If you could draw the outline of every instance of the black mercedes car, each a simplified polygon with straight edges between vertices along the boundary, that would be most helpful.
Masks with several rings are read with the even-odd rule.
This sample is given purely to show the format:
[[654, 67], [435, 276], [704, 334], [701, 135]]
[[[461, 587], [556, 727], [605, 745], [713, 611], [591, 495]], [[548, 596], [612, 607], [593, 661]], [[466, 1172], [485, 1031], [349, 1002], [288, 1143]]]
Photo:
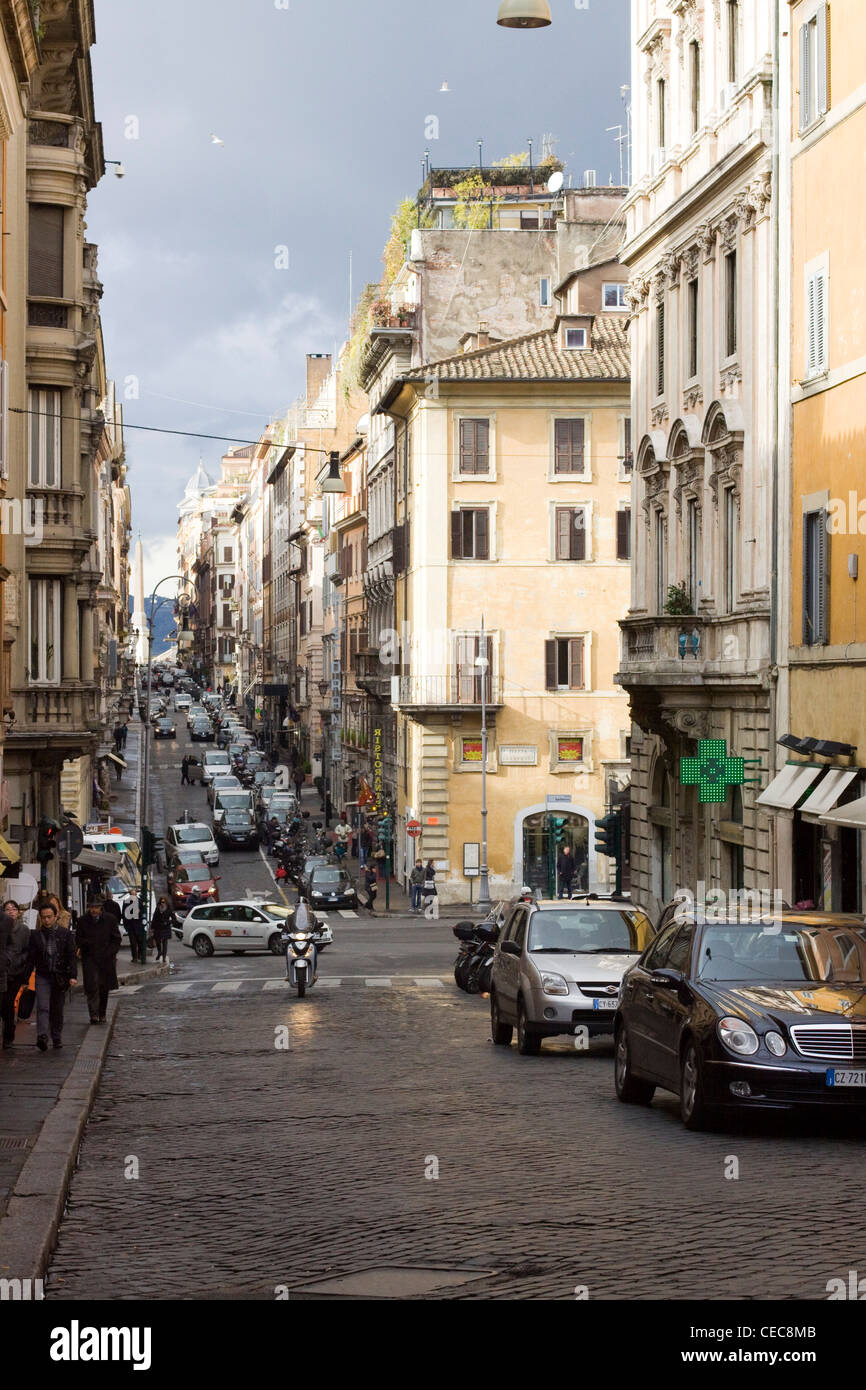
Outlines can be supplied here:
[[214, 826], [214, 834], [220, 846], [226, 848], [256, 848], [259, 843], [259, 833], [252, 815], [249, 811], [226, 811], [224, 818]]
[[679, 1094], [682, 1120], [689, 1129], [702, 1129], [717, 1109], [820, 1107], [859, 1108], [866, 1116], [866, 918], [859, 914], [786, 911], [766, 920], [721, 914], [721, 920], [696, 921], [694, 916], [669, 922], [623, 978], [615, 1022], [615, 1085], [622, 1102], [649, 1105], [657, 1087]]
[[176, 738], [176, 729], [174, 721], [169, 716], [159, 717], [154, 726], [154, 738]]

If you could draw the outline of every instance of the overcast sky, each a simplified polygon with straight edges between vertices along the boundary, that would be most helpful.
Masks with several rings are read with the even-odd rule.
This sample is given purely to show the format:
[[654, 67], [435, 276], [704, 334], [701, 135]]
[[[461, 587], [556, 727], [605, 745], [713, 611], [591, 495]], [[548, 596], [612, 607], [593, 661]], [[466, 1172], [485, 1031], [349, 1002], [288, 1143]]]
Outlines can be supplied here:
[[[97, 40], [93, 56], [97, 116], [103, 124], [106, 157], [124, 162], [125, 179], [108, 174], [89, 201], [88, 238], [99, 243], [108, 370], [124, 400], [126, 422], [251, 439], [303, 391], [305, 353], [334, 351], [347, 336], [350, 251], [356, 294], [367, 280], [378, 280], [391, 212], [402, 197], [416, 193], [425, 146], [434, 165], [475, 163], [480, 138], [486, 163], [533, 142], [536, 159], [546, 132], [578, 185], [586, 168], [596, 168], [599, 182], [619, 181], [618, 146], [605, 128], [625, 121], [621, 86], [628, 81], [628, 0], [551, 0], [554, 25], [539, 31], [506, 30], [495, 25], [498, 0], [147, 0], [95, 0]], [[213, 474], [227, 445], [129, 431], [127, 435], [135, 533], [144, 539], [147, 587], [175, 569], [176, 506], [200, 456]], [[289, 247], [289, 269], [275, 267], [278, 246]], [[439, 139], [424, 137], [430, 116], [439, 118]]]

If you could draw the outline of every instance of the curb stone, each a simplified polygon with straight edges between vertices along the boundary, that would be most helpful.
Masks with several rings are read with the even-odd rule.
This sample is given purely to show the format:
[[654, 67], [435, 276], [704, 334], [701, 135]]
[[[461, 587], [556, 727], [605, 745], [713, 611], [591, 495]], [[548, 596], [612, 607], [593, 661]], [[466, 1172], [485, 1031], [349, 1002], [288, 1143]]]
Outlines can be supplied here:
[[0, 1244], [4, 1274], [17, 1279], [41, 1279], [50, 1263], [81, 1141], [100, 1081], [105, 1057], [111, 1040], [119, 1007], [116, 1000], [110, 1000], [106, 1026], [87, 1033], [80, 1047], [74, 1064], [55, 1105], [45, 1122], [10, 1195], [7, 1210], [0, 1222]]

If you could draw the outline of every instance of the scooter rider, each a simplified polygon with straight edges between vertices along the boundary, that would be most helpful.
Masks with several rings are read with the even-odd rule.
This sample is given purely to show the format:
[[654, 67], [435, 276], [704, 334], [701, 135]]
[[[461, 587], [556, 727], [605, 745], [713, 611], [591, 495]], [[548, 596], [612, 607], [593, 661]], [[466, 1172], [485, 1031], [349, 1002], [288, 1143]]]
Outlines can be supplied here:
[[[299, 896], [291, 926], [288, 930], [295, 932], [314, 932], [318, 924], [305, 899]], [[312, 979], [314, 983], [317, 978], [318, 955], [315, 940], [311, 946], [312, 966]], [[289, 944], [287, 941], [286, 962], [286, 979], [291, 982], [289, 954]]]

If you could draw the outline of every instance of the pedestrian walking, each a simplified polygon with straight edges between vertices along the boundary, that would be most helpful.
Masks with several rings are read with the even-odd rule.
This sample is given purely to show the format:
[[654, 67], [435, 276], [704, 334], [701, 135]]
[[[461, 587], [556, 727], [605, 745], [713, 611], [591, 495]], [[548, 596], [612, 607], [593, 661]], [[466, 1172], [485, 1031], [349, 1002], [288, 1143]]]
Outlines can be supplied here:
[[123, 770], [123, 765], [119, 760], [114, 764], [116, 780], [118, 783], [122, 780]]
[[372, 866], [368, 866], [363, 872], [361, 878], [362, 884], [367, 896], [367, 900], [365, 904], [371, 915], [375, 915], [375, 904], [378, 888], [378, 881], [376, 873]]
[[21, 914], [19, 905], [10, 899], [4, 905], [0, 920], [0, 941], [6, 941], [5, 956], [0, 956], [0, 979], [3, 974], [2, 960], [5, 959], [5, 985], [0, 1001], [0, 1015], [2, 1019], [2, 1045], [4, 1049], [13, 1047], [16, 1028], [16, 1002], [19, 991], [26, 985], [30, 974], [28, 966], [30, 929]]
[[121, 747], [124, 751], [127, 745], [128, 733], [128, 721], [124, 721], [121, 726]]
[[36, 976], [37, 1046], [42, 1052], [48, 1049], [49, 1034], [55, 1049], [61, 1049], [65, 1001], [69, 989], [78, 984], [75, 940], [72, 933], [57, 928], [55, 908], [46, 902], [39, 910], [37, 926], [30, 936], [26, 969], [28, 974], [32, 969]]
[[439, 906], [438, 895], [435, 883], [435, 870], [433, 861], [429, 860], [424, 871], [424, 879], [422, 887], [422, 900], [424, 904], [424, 917], [431, 920], [439, 920]]
[[121, 944], [121, 933], [114, 915], [105, 911], [106, 904], [99, 897], [92, 897], [88, 902], [84, 918], [79, 924], [77, 936], [78, 952], [82, 961], [84, 984], [92, 1024], [105, 1022], [109, 992], [117, 987], [116, 960]]
[[343, 812], [339, 821], [334, 830], [334, 838], [335, 854], [338, 861], [342, 861], [345, 857], [349, 848], [351, 837], [351, 832], [347, 822], [345, 812]]
[[372, 850], [373, 841], [371, 832], [368, 826], [365, 825], [361, 831], [359, 838], [359, 864], [362, 869], [366, 866], [368, 858]]
[[163, 896], [158, 899], [157, 906], [150, 923], [150, 930], [154, 939], [157, 960], [167, 961], [167, 950], [173, 929], [178, 925], [178, 920], [167, 898]]
[[557, 869], [559, 884], [558, 898], [566, 897], [571, 900], [572, 894], [572, 887], [575, 874], [576, 862], [569, 846], [564, 845], [558, 857], [557, 864]]
[[191, 759], [189, 755], [185, 755], [182, 760], [181, 765], [181, 784], [190, 785], [189, 770]]
[[410, 911], [415, 912], [421, 912], [422, 889], [425, 878], [425, 873], [422, 860], [418, 858], [411, 872], [409, 881], [410, 893]]
[[129, 937], [132, 963], [146, 963], [146, 935], [141, 918], [141, 908], [139, 896], [135, 894], [129, 894], [124, 898], [121, 909], [124, 925]]
[[372, 858], [374, 866], [379, 875], [380, 879], [384, 881], [385, 875], [385, 869], [386, 853], [381, 841], [377, 841], [375, 847], [372, 851]]
[[302, 789], [305, 783], [305, 775], [301, 766], [299, 765], [295, 767], [292, 776], [299, 802], [300, 803]]
[[122, 726], [118, 720], [113, 729], [113, 735], [115, 751], [119, 756], [122, 746]]

